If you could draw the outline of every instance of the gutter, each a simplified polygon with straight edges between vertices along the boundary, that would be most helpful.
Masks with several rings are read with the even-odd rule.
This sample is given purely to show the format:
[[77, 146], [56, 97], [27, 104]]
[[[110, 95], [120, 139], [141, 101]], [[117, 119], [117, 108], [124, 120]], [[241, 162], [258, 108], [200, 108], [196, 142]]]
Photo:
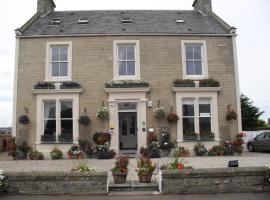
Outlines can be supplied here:
[[234, 35], [230, 33], [231, 34], [159, 34], [155, 33], [151, 34], [144, 34], [146, 33], [139, 34], [129, 33], [131, 34], [124, 33], [126, 34], [72, 34], [54, 35], [32, 35], [28, 36], [18, 35], [15, 37], [20, 38], [39, 38], [64, 37], [93, 37], [100, 36], [98, 37], [115, 36], [201, 36], [218, 37], [231, 37]]

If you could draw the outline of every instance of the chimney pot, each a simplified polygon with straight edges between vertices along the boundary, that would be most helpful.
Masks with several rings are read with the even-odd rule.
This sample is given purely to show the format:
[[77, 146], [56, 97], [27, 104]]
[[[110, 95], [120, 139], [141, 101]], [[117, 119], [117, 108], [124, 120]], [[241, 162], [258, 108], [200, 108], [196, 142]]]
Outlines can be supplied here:
[[206, 15], [210, 12], [212, 12], [212, 1], [210, 0], [195, 0], [192, 6], [193, 6], [195, 11], [200, 11], [204, 14]]
[[56, 6], [53, 0], [38, 0], [37, 3], [37, 14], [38, 12], [41, 16], [45, 16], [50, 13], [54, 11], [54, 9]]

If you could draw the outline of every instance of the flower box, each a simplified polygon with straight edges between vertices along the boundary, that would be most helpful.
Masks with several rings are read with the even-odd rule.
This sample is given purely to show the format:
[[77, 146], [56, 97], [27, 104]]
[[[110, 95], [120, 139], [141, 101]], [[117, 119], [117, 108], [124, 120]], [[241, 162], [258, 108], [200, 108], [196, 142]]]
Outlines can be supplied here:
[[105, 87], [108, 88], [140, 88], [149, 87], [150, 85], [149, 81], [145, 80], [111, 80], [113, 81], [109, 81], [105, 83]]

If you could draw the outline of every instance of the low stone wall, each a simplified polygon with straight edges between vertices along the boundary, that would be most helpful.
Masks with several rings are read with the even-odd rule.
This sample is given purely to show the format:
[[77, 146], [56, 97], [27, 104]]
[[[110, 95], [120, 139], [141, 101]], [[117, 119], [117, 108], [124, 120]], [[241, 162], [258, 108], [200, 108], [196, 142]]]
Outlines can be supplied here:
[[207, 194], [216, 193], [230, 193], [253, 192], [270, 192], [270, 184], [266, 178], [266, 167], [260, 168], [240, 168], [206, 169], [199, 169], [181, 170], [183, 171], [175, 170], [166, 170], [162, 171], [162, 193], [167, 194], [192, 194], [209, 193]]
[[11, 194], [107, 194], [107, 172], [90, 173], [70, 172], [31, 172], [13, 172], [8, 174], [8, 178], [9, 184], [8, 193]]

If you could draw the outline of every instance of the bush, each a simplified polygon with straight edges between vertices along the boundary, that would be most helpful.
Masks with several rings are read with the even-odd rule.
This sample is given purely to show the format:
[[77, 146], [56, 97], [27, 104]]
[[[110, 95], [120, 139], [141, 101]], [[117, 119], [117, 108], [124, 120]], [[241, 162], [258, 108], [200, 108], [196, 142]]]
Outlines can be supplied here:
[[86, 140], [79, 140], [79, 147], [83, 152], [87, 158], [93, 158], [94, 156], [94, 148], [91, 144], [91, 143]]
[[224, 156], [225, 154], [225, 149], [224, 145], [216, 145], [212, 147], [208, 152], [208, 156]]
[[96, 132], [93, 136], [93, 141], [98, 145], [104, 145], [106, 143], [110, 143], [111, 138], [111, 134], [107, 132]]
[[97, 159], [110, 159], [114, 158], [116, 154], [114, 150], [110, 150], [109, 148], [109, 144], [108, 143], [101, 145], [97, 145], [96, 148], [96, 155]]
[[153, 158], [158, 158], [162, 157], [160, 155], [160, 147], [158, 143], [157, 142], [153, 142], [149, 144], [147, 148], [147, 153], [148, 157]]
[[31, 151], [29, 154], [29, 159], [32, 160], [43, 160], [44, 158], [43, 154], [41, 152], [35, 151]]
[[173, 147], [174, 149], [174, 144], [171, 142], [170, 137], [170, 133], [168, 132], [168, 128], [161, 128], [160, 131], [160, 138], [159, 142], [160, 148], [163, 153], [165, 156], [169, 156], [172, 149]]
[[194, 146], [194, 149], [196, 156], [203, 156], [207, 153], [207, 149], [206, 148], [203, 144], [199, 143], [198, 144]]

